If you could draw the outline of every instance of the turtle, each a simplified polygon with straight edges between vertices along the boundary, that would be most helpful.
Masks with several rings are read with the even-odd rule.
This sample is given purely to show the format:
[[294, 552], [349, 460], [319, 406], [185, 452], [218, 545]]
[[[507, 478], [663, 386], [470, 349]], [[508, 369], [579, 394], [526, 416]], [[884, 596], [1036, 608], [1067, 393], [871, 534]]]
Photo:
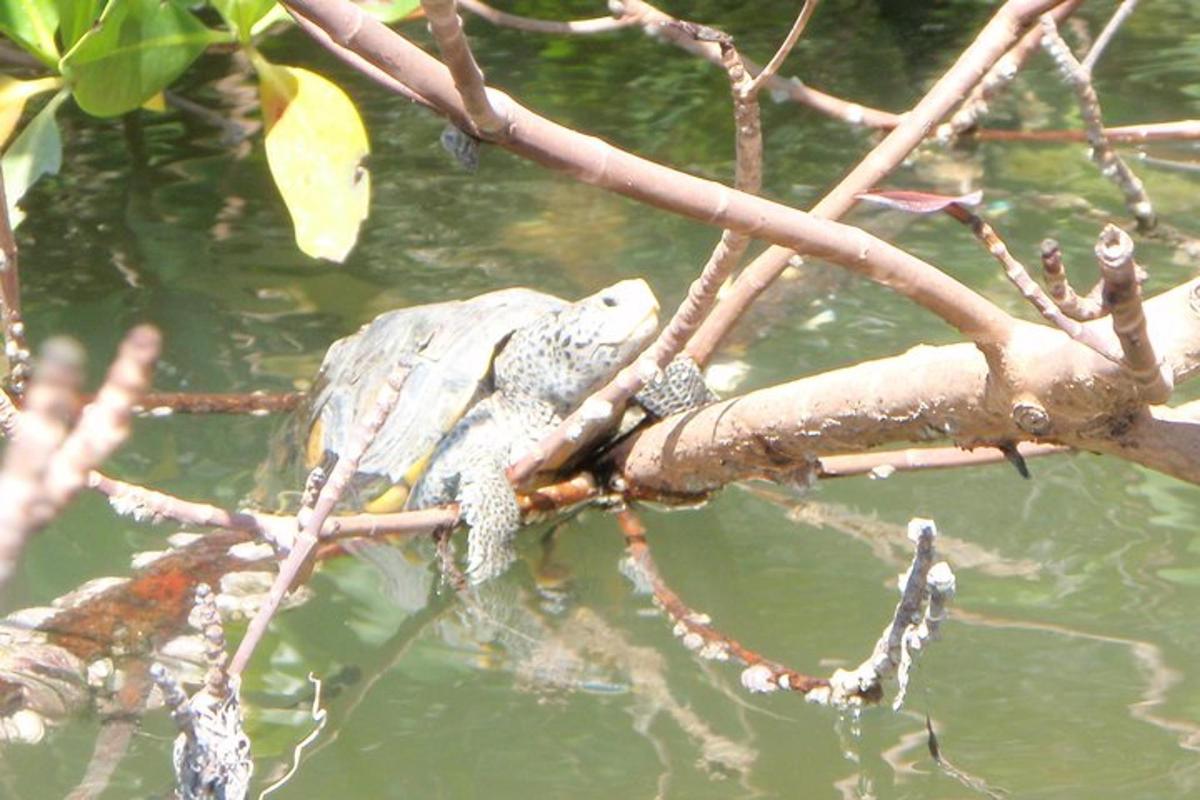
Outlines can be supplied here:
[[[396, 364], [407, 367], [398, 401], [361, 459], [351, 484], [350, 505], [375, 513], [424, 508], [458, 501], [461, 518], [469, 528], [466, 575], [474, 585], [502, 573], [514, 558], [512, 542], [520, 521], [515, 494], [504, 472], [587, 397], [633, 360], [651, 340], [657, 328], [658, 301], [644, 279], [626, 279], [573, 303], [531, 288], [506, 288], [473, 298], [388, 311], [328, 348], [302, 419], [307, 428], [305, 466], [330, 468], [353, 434], [355, 421], [369, 413]], [[658, 417], [715, 401], [694, 361], [680, 356], [636, 397], [642, 408]]]

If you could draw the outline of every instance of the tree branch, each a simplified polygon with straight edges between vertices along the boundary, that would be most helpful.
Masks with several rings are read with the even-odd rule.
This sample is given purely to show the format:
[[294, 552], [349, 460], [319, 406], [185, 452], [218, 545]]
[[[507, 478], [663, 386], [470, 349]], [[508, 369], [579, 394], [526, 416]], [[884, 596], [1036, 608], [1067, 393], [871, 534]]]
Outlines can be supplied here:
[[505, 125], [505, 120], [495, 109], [488, 95], [483, 74], [475, 60], [463, 31], [455, 0], [420, 0], [431, 31], [462, 100], [466, 113], [472, 124], [473, 131], [489, 138], [498, 135]]
[[628, 17], [604, 17], [588, 19], [563, 21], [538, 19], [516, 15], [498, 10], [479, 0], [457, 0], [461, 7], [494, 25], [533, 33], [575, 35], [584, 35], [611, 32], [635, 24], [635, 20]]
[[791, 29], [783, 42], [767, 64], [754, 78], [750, 85], [746, 87], [745, 92], [749, 95], [757, 94], [766, 82], [774, 77], [795, 45], [816, 8], [818, 0], [804, 0], [802, 7]]
[[1090, 75], [1099, 59], [1119, 29], [1133, 12], [1136, 8], [1138, 0], [1123, 0], [1093, 43], [1092, 46], [1080, 65], [1083, 70]]
[[[853, 206], [857, 195], [875, 186], [889, 173], [926, 137], [928, 133], [978, 82], [986, 72], [1016, 41], [1021, 32], [1042, 13], [1058, 4], [1059, 0], [1008, 0], [949, 69], [880, 144], [876, 147], [811, 210], [814, 217], [835, 220]], [[703, 363], [758, 296], [781, 274], [798, 250], [776, 241], [738, 276], [732, 288], [693, 337], [686, 350]]]
[[1075, 91], [1091, 149], [1091, 157], [1103, 176], [1116, 185], [1123, 193], [1126, 205], [1137, 221], [1139, 230], [1146, 231], [1153, 229], [1156, 220], [1152, 205], [1143, 184], [1114, 150], [1104, 132], [1099, 101], [1091, 81], [1090, 73], [1077, 61], [1064, 40], [1059, 35], [1053, 17], [1046, 15], [1042, 17], [1043, 46], [1054, 61], [1066, 83]]

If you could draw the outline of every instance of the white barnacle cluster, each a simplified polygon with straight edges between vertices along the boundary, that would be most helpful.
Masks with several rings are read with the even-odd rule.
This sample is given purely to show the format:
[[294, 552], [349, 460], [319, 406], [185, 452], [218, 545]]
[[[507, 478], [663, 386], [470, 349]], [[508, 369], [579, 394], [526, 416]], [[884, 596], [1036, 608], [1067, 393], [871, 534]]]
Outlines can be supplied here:
[[709, 615], [697, 612], [689, 612], [684, 618], [674, 618], [673, 635], [680, 639], [684, 647], [699, 657], [707, 660], [722, 661], [728, 661], [731, 656], [728, 645], [718, 637], [706, 636], [696, 629], [709, 626], [711, 622]]
[[158, 523], [162, 521], [162, 516], [146, 504], [136, 493], [124, 492], [119, 492], [109, 496], [109, 503], [114, 512], [121, 516], [127, 517], [139, 523]]
[[894, 675], [897, 682], [897, 693], [892, 705], [897, 710], [902, 706], [917, 656], [938, 637], [940, 624], [947, 616], [947, 606], [956, 591], [955, 575], [945, 561], [934, 562], [936, 527], [932, 520], [914, 518], [908, 525], [908, 538], [915, 544], [915, 553], [909, 569], [898, 577], [898, 585], [901, 595], [890, 622], [885, 628], [870, 657], [853, 670], [838, 670], [831, 676], [829, 690], [809, 693], [810, 701], [842, 707], [860, 707], [867, 698], [877, 693], [883, 681]]
[[777, 682], [774, 670], [762, 663], [756, 663], [745, 668], [741, 674], [741, 682], [744, 688], [752, 693], [768, 693], [778, 691], [781, 687]]
[[618, 564], [618, 571], [629, 580], [633, 585], [635, 593], [645, 595], [653, 595], [653, 586], [650, 578], [646, 575], [645, 571], [636, 560], [630, 557], [623, 557]]

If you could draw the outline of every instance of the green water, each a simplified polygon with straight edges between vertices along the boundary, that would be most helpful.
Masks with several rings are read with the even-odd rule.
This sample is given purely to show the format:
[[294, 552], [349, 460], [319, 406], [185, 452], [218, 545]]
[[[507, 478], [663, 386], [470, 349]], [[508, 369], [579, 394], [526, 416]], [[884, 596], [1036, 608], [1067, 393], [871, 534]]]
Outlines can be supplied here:
[[[375, 575], [357, 561], [331, 564], [313, 580], [314, 601], [279, 618], [255, 661], [246, 685], [259, 776], [278, 773], [307, 729], [308, 671], [326, 679], [329, 726], [281, 798], [753, 797], [948, 798], [983, 796], [936, 769], [925, 748], [925, 716], [931, 717], [948, 760], [992, 788], [1020, 798], [1184, 798], [1200, 791], [1200, 628], [1200, 540], [1193, 526], [1196, 489], [1118, 461], [1088, 456], [1034, 462], [1031, 482], [1008, 467], [827, 482], [803, 497], [731, 487], [700, 511], [644, 513], [660, 569], [676, 591], [737, 639], [799, 670], [823, 674], [866, 657], [888, 614], [906, 551], [902, 525], [914, 514], [937, 518], [960, 581], [955, 617], [920, 666], [904, 713], [873, 709], [856, 721], [787, 696], [749, 697], [738, 686], [738, 668], [696, 661], [618, 570], [623, 544], [612, 519], [593, 510], [561, 529], [551, 557], [566, 587], [558, 597], [538, 597], [533, 576], [544, 553], [534, 533], [522, 539], [523, 562], [497, 588], [529, 611], [510, 634], [483, 645], [463, 631], [453, 596], [410, 616], [381, 600]], [[313, 65], [351, 89], [373, 137], [371, 219], [345, 267], [313, 263], [296, 252], [284, 208], [269, 185], [260, 139], [230, 149], [211, 128], [172, 113], [126, 125], [63, 113], [67, 154], [62, 175], [34, 192], [21, 236], [27, 320], [33, 339], [68, 332], [88, 343], [97, 376], [127, 327], [151, 319], [167, 337], [157, 383], [162, 390], [292, 389], [310, 376], [327, 344], [383, 309], [525, 284], [576, 297], [623, 276], [645, 276], [670, 308], [715, 243], [715, 232], [554, 176], [493, 149], [473, 176], [455, 168], [436, 142], [442, 123], [354, 77], [292, 33], [264, 46], [273, 61]], [[674, 166], [726, 181], [731, 173], [727, 87], [719, 71], [632, 32], [574, 41], [494, 30], [476, 22], [470, 26], [489, 78], [542, 113]], [[1125, 217], [1117, 192], [1100, 178], [1079, 145], [983, 144], [962, 152], [928, 152], [894, 175], [891, 184], [952, 193], [982, 185], [988, 214], [1018, 254], [1031, 258], [1041, 237], [1058, 236], [1081, 275], [1101, 220]], [[955, 337], [941, 322], [882, 289], [822, 269], [785, 289], [739, 330], [724, 357], [749, 364], [744, 389]], [[945, 2], [918, 13], [908, 3], [826, 0], [786, 69], [826, 89], [895, 111], [911, 105], [986, 19], [991, 3]], [[278, 419], [179, 418], [140, 421], [112, 471], [185, 496], [233, 505], [250, 491]], [[1101, 63], [1096, 80], [1111, 125], [1200, 116], [1196, 5], [1182, 1], [1144, 4]], [[126, 573], [130, 553], [158, 546], [168, 531], [117, 521], [98, 499], [86, 496], [31, 547], [8, 602], [15, 607], [44, 603], [92, 577]], [[768, 194], [806, 207], [869, 147], [873, 138], [796, 107], [765, 104]], [[860, 210], [851, 219], [947, 269], [1015, 313], [1029, 314], [988, 257], [952, 222]], [[42, 747], [6, 750], [0, 792], [15, 798], [60, 797], [80, 779], [98, 724], [90, 718], [59, 728]], [[105, 798], [161, 796], [169, 785], [170, 724], [159, 713], [148, 718]], [[1078, 125], [1078, 115], [1041, 56], [991, 118], [997, 124]], [[606, 642], [568, 680], [575, 688], [531, 692], [520, 670], [532, 636], [577, 641], [585, 623]], [[748, 53], [764, 60], [797, 4], [701, 2], [686, 13], [734, 33]], [[1187, 229], [1198, 208], [1194, 176], [1141, 168], [1162, 219]], [[211, 83], [241, 65], [213, 55], [183, 80], [187, 96], [228, 113], [232, 98]], [[1159, 243], [1139, 246], [1156, 290], [1191, 276], [1195, 266]], [[752, 765], [739, 773], [716, 764], [718, 747]], [[529, 14], [564, 13], [555, 2], [518, 3]], [[1095, 33], [1109, 4], [1082, 15]], [[596, 14], [596, 4], [573, 3], [574, 15]], [[250, 87], [246, 73], [223, 86]]]

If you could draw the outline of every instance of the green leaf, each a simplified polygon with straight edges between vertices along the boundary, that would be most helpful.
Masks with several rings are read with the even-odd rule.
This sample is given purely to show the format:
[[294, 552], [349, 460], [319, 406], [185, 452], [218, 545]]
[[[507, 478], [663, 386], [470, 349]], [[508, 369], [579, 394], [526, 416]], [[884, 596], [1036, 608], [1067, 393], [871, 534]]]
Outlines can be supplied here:
[[251, 37], [258, 36], [263, 33], [271, 26], [280, 22], [292, 22], [291, 17], [282, 6], [276, 4], [254, 25], [251, 31]]
[[9, 76], [0, 75], [0, 148], [6, 142], [19, 121], [26, 102], [32, 96], [59, 88], [63, 82], [57, 76], [25, 81], [15, 79]]
[[58, 14], [60, 22], [60, 34], [64, 49], [69, 51], [82, 36], [87, 33], [99, 15], [102, 5], [101, 0], [56, 0]]
[[255, 26], [275, 5], [275, 0], [211, 0], [212, 4], [218, 11], [233, 30], [240, 41], [245, 42], [249, 41]]
[[175, 80], [211, 43], [227, 39], [221, 33], [209, 29], [175, 0], [110, 0], [97, 25], [82, 37], [60, 62], [62, 72], [71, 84], [77, 102], [85, 111], [96, 116], [114, 116], [136, 109]]
[[59, 55], [54, 36], [59, 23], [58, 10], [55, 0], [0, 0], [0, 31], [7, 35], [42, 61], [52, 67], [57, 64]]
[[33, 117], [0, 159], [0, 171], [3, 175], [10, 222], [14, 229], [24, 218], [24, 214], [17, 205], [28, 190], [43, 174], [57, 174], [61, 166], [62, 154], [62, 143], [55, 116], [59, 107], [68, 95], [67, 91], [60, 91], [40, 112]]
[[365, 128], [351, 100], [336, 85], [317, 74], [300, 68], [272, 65], [255, 52], [252, 59], [260, 78], [260, 92], [266, 129], [266, 150], [269, 167], [291, 216], [298, 248], [309, 256], [342, 262], [353, 247], [361, 224], [369, 211], [369, 175], [364, 165], [369, 149]]
[[376, 0], [366, 0], [358, 4], [360, 8], [371, 16], [386, 24], [398, 21], [410, 16], [420, 7], [420, 0], [393, 0], [389, 2]]

